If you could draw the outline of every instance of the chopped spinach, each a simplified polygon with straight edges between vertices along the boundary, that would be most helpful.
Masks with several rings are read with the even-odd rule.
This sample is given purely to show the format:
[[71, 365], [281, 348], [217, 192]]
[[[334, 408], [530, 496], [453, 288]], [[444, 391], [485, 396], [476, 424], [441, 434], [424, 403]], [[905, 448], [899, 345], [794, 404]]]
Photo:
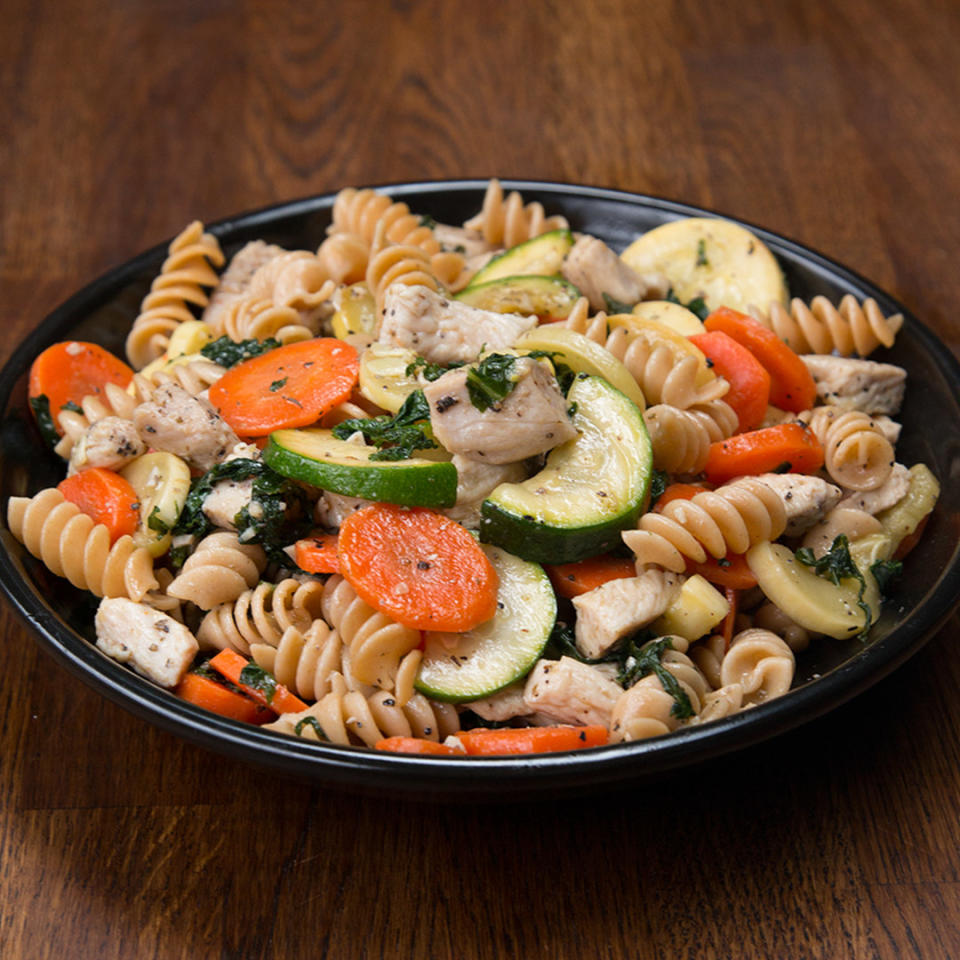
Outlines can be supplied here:
[[414, 361], [407, 365], [405, 369], [405, 376], [413, 376], [419, 371], [426, 380], [432, 382], [436, 380], [449, 370], [464, 365], [458, 361], [446, 366], [428, 361], [424, 358], [418, 356]]
[[274, 676], [255, 663], [251, 662], [242, 669], [239, 677], [240, 685], [248, 687], [262, 694], [268, 703], [272, 703], [277, 687], [277, 682]]
[[437, 222], [432, 216], [425, 214], [420, 216], [418, 223], [418, 226], [422, 227], [426, 227], [432, 230], [437, 226]]
[[705, 320], [710, 313], [710, 310], [703, 297], [696, 297], [686, 303], [682, 302], [677, 296], [671, 287], [666, 294], [665, 300], [683, 306], [697, 316], [701, 321]]
[[655, 469], [651, 473], [650, 490], [650, 502], [647, 509], [651, 510], [665, 491], [669, 483], [669, 475], [666, 471]]
[[234, 341], [228, 336], [223, 336], [202, 347], [200, 352], [206, 359], [228, 368], [277, 348], [281, 345], [276, 339], [270, 338], [263, 340], [249, 339], [238, 342]]
[[69, 399], [66, 403], [61, 406], [61, 410], [66, 410], [77, 413], [83, 413], [82, 408], [76, 403], [70, 400]]
[[51, 414], [49, 400], [46, 395], [42, 394], [35, 397], [29, 397], [29, 403], [35, 417], [39, 430], [44, 439], [51, 447], [56, 446], [60, 439]]
[[269, 388], [270, 392], [275, 392], [282, 389], [286, 384], [289, 378], [285, 377], [277, 380], [271, 383]]
[[169, 524], [160, 517], [160, 508], [157, 504], [153, 509], [147, 519], [147, 527], [157, 532], [162, 536], [168, 533], [171, 528]]
[[618, 300], [605, 292], [601, 294], [606, 307], [606, 312], [610, 314], [626, 314], [632, 311], [634, 304], [629, 304]]
[[680, 720], [687, 719], [693, 715], [694, 711], [688, 696], [676, 678], [661, 662], [666, 651], [673, 648], [672, 639], [668, 636], [642, 642], [646, 634], [641, 633], [639, 638], [631, 640], [626, 646], [622, 669], [616, 680], [626, 688], [651, 673], [656, 675], [665, 691], [673, 698], [674, 702], [670, 714]]
[[334, 427], [333, 433], [338, 439], [347, 440], [354, 432], [360, 432], [368, 443], [378, 447], [378, 451], [370, 456], [370, 460], [383, 461], [409, 459], [415, 450], [436, 448], [438, 444], [433, 440], [429, 427], [430, 409], [422, 390], [416, 390], [409, 395], [395, 416], [382, 416], [364, 419], [358, 418], [345, 421]]
[[705, 243], [705, 239], [701, 238], [698, 242], [697, 247], [696, 267], [709, 266], [709, 262], [706, 255]]
[[173, 569], [180, 569], [188, 558], [192, 550], [191, 546], [184, 544], [171, 547], [167, 557]]
[[510, 394], [516, 385], [513, 375], [517, 358], [513, 355], [493, 353], [485, 357], [477, 364], [469, 368], [467, 374], [467, 389], [472, 405], [482, 412], [496, 406]]
[[898, 561], [879, 560], [870, 565], [870, 572], [874, 577], [878, 585], [881, 595], [886, 596], [888, 591], [889, 586], [894, 579], [901, 575], [903, 567], [902, 562]]
[[801, 563], [812, 568], [816, 574], [839, 586], [844, 579], [854, 579], [859, 585], [857, 604], [865, 614], [865, 625], [859, 636], [865, 636], [871, 627], [872, 615], [870, 607], [863, 599], [866, 588], [865, 578], [850, 554], [848, 537], [844, 534], [839, 534], [834, 540], [829, 551], [818, 559], [810, 548], [802, 547], [795, 551], [796, 559]]
[[575, 633], [573, 627], [564, 620], [556, 619], [543, 654], [545, 659], [559, 659], [566, 656], [585, 664], [594, 665], [604, 663], [619, 663], [620, 655], [614, 652], [599, 658], [590, 658], [581, 653], [575, 642]]
[[322, 728], [318, 720], [312, 716], [307, 716], [298, 721], [294, 728], [294, 733], [298, 736], [302, 736], [302, 731], [305, 726], [310, 726], [320, 740], [325, 741], [329, 740]]

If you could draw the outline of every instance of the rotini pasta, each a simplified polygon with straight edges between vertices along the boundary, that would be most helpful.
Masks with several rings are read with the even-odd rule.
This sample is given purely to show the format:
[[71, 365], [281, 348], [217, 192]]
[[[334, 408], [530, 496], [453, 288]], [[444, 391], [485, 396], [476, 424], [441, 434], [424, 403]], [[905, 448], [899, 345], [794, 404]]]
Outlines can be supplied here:
[[808, 425], [824, 448], [825, 467], [832, 480], [846, 488], [859, 491], [873, 490], [883, 485], [889, 477], [895, 462], [893, 447], [877, 424], [866, 414], [856, 411], [844, 412], [836, 407], [824, 406], [800, 414], [797, 419]]
[[499, 180], [494, 178], [489, 181], [481, 211], [463, 224], [465, 228], [480, 232], [486, 241], [492, 244], [510, 247], [549, 231], [569, 227], [566, 219], [561, 216], [546, 216], [543, 206], [535, 202], [524, 205], [521, 194], [512, 190], [505, 199]]
[[227, 532], [215, 532], [204, 538], [185, 562], [179, 573], [167, 588], [167, 594], [182, 600], [189, 601], [204, 610], [210, 610], [222, 604], [237, 600], [244, 592], [256, 584], [266, 564], [266, 559], [262, 548], [252, 544], [241, 544], [236, 534]]
[[657, 404], [644, 410], [644, 419], [649, 432], [653, 451], [654, 467], [672, 474], [695, 474], [701, 472], [706, 465], [710, 444], [725, 439], [735, 433], [737, 428], [737, 414], [721, 398], [709, 402], [695, 405], [685, 410], [666, 404]]

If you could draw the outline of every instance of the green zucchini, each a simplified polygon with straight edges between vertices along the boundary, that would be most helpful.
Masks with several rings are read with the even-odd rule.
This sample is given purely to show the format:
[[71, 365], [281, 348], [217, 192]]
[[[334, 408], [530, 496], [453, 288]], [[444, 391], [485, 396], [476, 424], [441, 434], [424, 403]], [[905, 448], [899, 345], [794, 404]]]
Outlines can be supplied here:
[[566, 229], [561, 229], [548, 232], [517, 245], [496, 256], [472, 277], [468, 289], [493, 280], [511, 277], [532, 275], [547, 276], [559, 274], [564, 260], [574, 243], [572, 232]]
[[600, 377], [579, 375], [571, 387], [567, 397], [575, 406], [573, 421], [579, 435], [552, 450], [543, 469], [525, 482], [500, 484], [481, 505], [481, 540], [498, 545], [527, 560], [554, 563], [572, 562], [609, 550], [620, 543], [620, 531], [634, 525], [648, 496], [652, 465], [651, 443], [641, 412], [631, 400]]
[[554, 320], [565, 319], [580, 296], [580, 291], [573, 285], [559, 277], [543, 276], [511, 276], [471, 285], [456, 295], [454, 299], [478, 308], [500, 313], [515, 313], [527, 316], [536, 315]]
[[[498, 611], [492, 619], [462, 634], [426, 632], [423, 658], [415, 685], [421, 693], [434, 699], [449, 702], [467, 702], [491, 695], [528, 673], [542, 653], [554, 625], [557, 609], [555, 595], [547, 575], [539, 565], [527, 562], [496, 547], [488, 546], [484, 549], [498, 575]], [[456, 642], [452, 650], [448, 645], [452, 636]]]
[[415, 457], [406, 460], [386, 461], [371, 460], [370, 455], [376, 453], [375, 447], [337, 439], [328, 429], [282, 429], [271, 434], [262, 457], [272, 469], [283, 475], [335, 493], [405, 506], [447, 507], [455, 505], [457, 489], [457, 469], [450, 461], [436, 461]]

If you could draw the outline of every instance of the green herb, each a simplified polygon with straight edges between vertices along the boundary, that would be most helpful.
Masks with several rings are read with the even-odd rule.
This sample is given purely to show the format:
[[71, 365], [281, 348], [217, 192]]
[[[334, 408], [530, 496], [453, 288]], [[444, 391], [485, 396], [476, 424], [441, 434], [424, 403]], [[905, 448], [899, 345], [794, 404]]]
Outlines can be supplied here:
[[650, 502], [647, 509], [651, 510], [665, 491], [669, 483], [669, 475], [666, 471], [655, 469], [651, 473], [650, 490]]
[[790, 472], [792, 468], [792, 462], [788, 461], [783, 461], [771, 470], [772, 473], [783, 474]]
[[61, 406], [61, 410], [66, 410], [77, 413], [83, 413], [82, 409], [79, 405], [72, 401], [68, 401]]
[[248, 687], [262, 694], [268, 703], [272, 703], [277, 687], [277, 681], [271, 674], [255, 663], [250, 662], [241, 671], [239, 678], [240, 685]]
[[669, 302], [675, 303], [685, 307], [693, 313], [702, 321], [706, 319], [709, 315], [710, 311], [703, 297], [697, 297], [686, 303], [683, 302], [679, 299], [671, 288], [667, 293], [665, 299]]
[[432, 216], [424, 214], [419, 217], [418, 226], [423, 227], [427, 227], [432, 230], [437, 226], [437, 221]]
[[665, 691], [673, 698], [674, 702], [671, 708], [671, 715], [680, 720], [687, 719], [693, 715], [694, 711], [689, 698], [674, 675], [663, 665], [662, 659], [666, 650], [673, 649], [672, 639], [668, 636], [638, 644], [635, 639], [627, 645], [622, 669], [616, 680], [626, 688], [651, 673], [656, 675]]
[[56, 446], [60, 438], [55, 426], [50, 410], [49, 400], [46, 395], [41, 395], [29, 398], [29, 403], [35, 417], [39, 430], [45, 441], [52, 447]]
[[220, 673], [210, 666], [209, 658], [191, 668], [189, 672], [205, 678], [214, 682], [238, 694], [245, 695], [245, 692], [239, 687], [224, 677]]
[[191, 552], [191, 546], [184, 544], [170, 548], [168, 555], [168, 559], [171, 565], [175, 569], [180, 569], [188, 558]]
[[368, 443], [378, 447], [378, 451], [370, 456], [370, 460], [383, 461], [409, 459], [415, 450], [436, 448], [438, 444], [434, 441], [429, 429], [430, 412], [428, 403], [422, 391], [417, 389], [409, 395], [395, 416], [381, 416], [372, 418], [347, 420], [334, 427], [333, 435], [344, 441], [356, 432], [360, 432]]
[[706, 255], [705, 244], [705, 239], [701, 238], [698, 242], [697, 247], [696, 267], [709, 266], [709, 262]]
[[160, 507], [156, 504], [147, 519], [147, 527], [163, 535], [167, 534], [171, 528], [169, 524], [160, 517]]
[[634, 304], [629, 304], [618, 300], [604, 292], [602, 297], [606, 307], [606, 312], [610, 314], [626, 314], [632, 311]]
[[467, 389], [472, 405], [480, 411], [485, 411], [503, 401], [512, 391], [517, 383], [512, 378], [517, 357], [509, 354], [498, 354], [494, 353], [487, 356], [476, 365], [469, 368], [467, 374]]
[[270, 338], [263, 340], [249, 339], [238, 342], [233, 341], [229, 336], [224, 336], [201, 347], [200, 353], [207, 359], [220, 365], [228, 368], [244, 361], [263, 354], [277, 348], [281, 345], [276, 339]]
[[320, 740], [325, 741], [329, 740], [322, 728], [318, 720], [312, 716], [307, 716], [298, 721], [294, 727], [294, 731], [297, 736], [301, 736], [305, 726], [310, 726]]
[[795, 555], [799, 562], [812, 568], [816, 574], [829, 580], [838, 587], [844, 579], [853, 579], [859, 583], [857, 604], [865, 614], [865, 624], [859, 636], [864, 636], [871, 626], [872, 614], [870, 607], [863, 599], [866, 586], [865, 578], [850, 554], [848, 537], [844, 534], [839, 534], [834, 540], [829, 551], [818, 559], [811, 549], [803, 547], [796, 550]]
[[288, 379], [286, 376], [285, 378], [274, 381], [270, 384], [269, 390], [272, 392], [275, 392], [281, 389], [286, 385]]
[[878, 560], [870, 566], [870, 571], [877, 583], [881, 595], [886, 596], [888, 591], [889, 586], [893, 580], [902, 574], [903, 564], [899, 561]]
[[464, 365], [459, 362], [455, 362], [447, 366], [445, 366], [427, 361], [425, 358], [418, 356], [414, 361], [407, 365], [405, 369], [405, 376], [413, 376], [419, 371], [426, 380], [432, 382], [436, 380], [449, 370]]

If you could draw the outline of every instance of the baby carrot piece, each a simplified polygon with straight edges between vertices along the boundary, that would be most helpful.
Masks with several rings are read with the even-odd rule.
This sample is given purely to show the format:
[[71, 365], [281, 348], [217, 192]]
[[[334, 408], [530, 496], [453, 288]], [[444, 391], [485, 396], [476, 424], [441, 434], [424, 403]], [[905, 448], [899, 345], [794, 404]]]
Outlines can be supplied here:
[[124, 535], [133, 535], [137, 528], [139, 517], [139, 500], [133, 488], [127, 480], [113, 471], [103, 468], [88, 468], [77, 473], [60, 482], [57, 487], [64, 498], [77, 506], [97, 523], [108, 527], [112, 543]]
[[566, 726], [490, 729], [481, 728], [457, 733], [457, 738], [462, 744], [468, 755], [509, 755], [567, 751], [605, 745], [608, 740], [608, 730], [602, 725]]
[[708, 316], [704, 323], [708, 332], [719, 331], [725, 333], [751, 352], [770, 375], [770, 404], [792, 412], [800, 412], [812, 408], [816, 398], [816, 387], [812, 376], [804, 363], [792, 349], [771, 331], [750, 317], [727, 307], [721, 307]]
[[670, 502], [677, 499], [691, 499], [698, 494], [703, 492], [709, 489], [709, 487], [697, 484], [679, 482], [669, 484], [661, 495], [657, 500], [653, 510], [659, 513]]
[[688, 337], [712, 363], [714, 372], [725, 378], [730, 383], [730, 389], [723, 399], [738, 415], [738, 432], [756, 429], [762, 423], [768, 406], [771, 388], [771, 376], [751, 351], [724, 332], [718, 330]]
[[792, 422], [741, 434], [710, 444], [705, 473], [709, 482], [719, 485], [738, 477], [773, 472], [813, 473], [823, 466], [824, 454], [822, 446], [813, 434], [800, 423]]
[[224, 649], [209, 661], [210, 666], [244, 691], [248, 696], [279, 714], [301, 711], [309, 706], [276, 681], [271, 674], [230, 649]]
[[32, 363], [29, 378], [29, 397], [36, 415], [39, 398], [46, 397], [53, 427], [60, 436], [64, 433], [57, 419], [62, 407], [71, 404], [79, 406], [85, 396], [101, 394], [106, 383], [113, 383], [125, 388], [132, 380], [133, 372], [131, 368], [97, 344], [77, 341], [68, 341], [55, 344], [43, 351]]
[[275, 349], [234, 366], [209, 388], [209, 399], [237, 434], [244, 437], [262, 437], [276, 430], [310, 425], [334, 407], [348, 399], [358, 377], [359, 364], [357, 352], [351, 345], [334, 338], [319, 338], [294, 343]]
[[750, 569], [743, 554], [731, 554], [719, 560], [709, 556], [705, 562], [687, 561], [687, 574], [699, 574], [712, 583], [730, 589], [750, 589], [758, 584], [755, 576]]
[[340, 571], [338, 556], [338, 538], [336, 534], [319, 533], [296, 542], [294, 558], [298, 567], [305, 572], [322, 574], [331, 573], [336, 573]]
[[425, 739], [412, 737], [395, 736], [380, 740], [375, 745], [375, 749], [383, 751], [417, 754], [444, 755], [464, 755], [463, 751], [450, 746]]
[[348, 516], [341, 525], [338, 542], [341, 573], [366, 603], [404, 625], [415, 629], [454, 632], [466, 631], [491, 618], [496, 613], [498, 580], [495, 570], [483, 550], [465, 528], [441, 513], [425, 508], [405, 508], [385, 503], [375, 503]]
[[178, 686], [174, 689], [174, 693], [186, 701], [222, 716], [248, 723], [257, 724], [267, 722], [275, 718], [275, 714], [265, 707], [208, 678], [195, 673], [187, 673]]
[[625, 578], [631, 578], [637, 575], [634, 561], [624, 558], [605, 554], [570, 563], [544, 566], [557, 594], [567, 598], [572, 598], [588, 592], [611, 580]]

